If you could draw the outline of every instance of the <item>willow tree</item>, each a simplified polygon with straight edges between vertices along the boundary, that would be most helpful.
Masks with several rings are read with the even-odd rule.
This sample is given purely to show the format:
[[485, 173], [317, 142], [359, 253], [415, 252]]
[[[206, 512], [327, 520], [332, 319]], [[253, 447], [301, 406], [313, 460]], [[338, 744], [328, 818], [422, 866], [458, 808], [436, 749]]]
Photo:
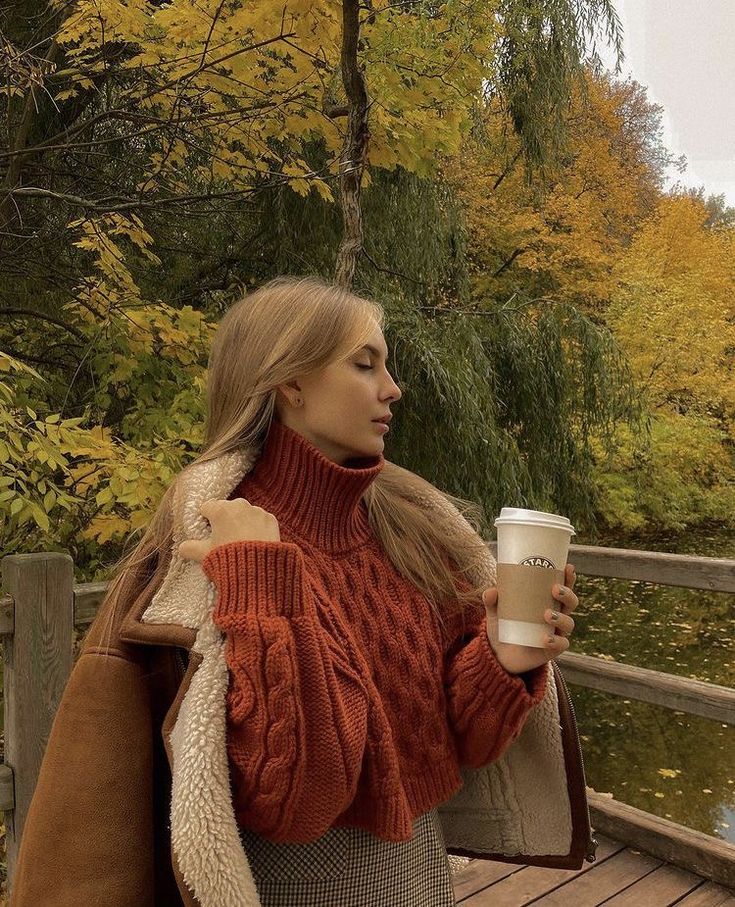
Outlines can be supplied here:
[[[0, 429], [11, 487], [0, 495], [6, 515], [4, 549], [61, 543], [93, 572], [104, 562], [106, 547], [143, 523], [167, 478], [198, 449], [204, 363], [213, 322], [241, 289], [278, 271], [313, 270], [331, 276], [345, 235], [340, 209], [340, 166], [350, 134], [350, 104], [342, 58], [349, 51], [363, 76], [368, 105], [364, 171], [354, 182], [365, 233], [354, 245], [354, 285], [381, 298], [389, 312], [388, 340], [396, 347], [400, 379], [406, 388], [405, 428], [394, 433], [395, 456], [453, 490], [487, 502], [556, 497], [565, 505], [584, 476], [584, 460], [559, 428], [538, 470], [515, 421], [505, 419], [516, 381], [510, 369], [494, 371], [507, 338], [500, 321], [460, 309], [468, 302], [464, 228], [436, 164], [459, 151], [482, 91], [503, 88], [516, 110], [533, 108], [535, 83], [556, 71], [573, 78], [574, 54], [559, 43], [560, 4], [539, 4], [547, 19], [529, 18], [528, 52], [544, 51], [560, 64], [520, 74], [499, 61], [520, 34], [508, 29], [516, 11], [499, 2], [376, 3], [359, 11], [357, 40], [344, 33], [344, 19], [355, 6], [305, 0], [250, 5], [176, 0], [163, 4], [132, 0], [36, 1], [36, 20], [6, 21], [8, 72], [6, 95], [3, 230], [0, 343], [5, 351], [0, 368], [18, 374], [14, 396], [0, 399]], [[553, 363], [528, 358], [526, 374], [549, 382], [556, 399], [568, 393], [571, 410], [585, 406], [595, 419], [616, 417], [626, 409], [612, 393], [623, 381], [589, 330], [592, 375], [589, 385], [563, 384]], [[541, 337], [534, 319], [520, 312], [517, 331]], [[594, 384], [610, 390], [609, 402], [596, 410]], [[450, 432], [458, 455], [442, 457]], [[542, 145], [528, 141], [528, 161], [535, 160]], [[552, 121], [561, 108], [539, 107]], [[523, 354], [539, 345], [517, 343]], [[607, 6], [594, 5], [601, 23]], [[591, 502], [590, 489], [574, 500]], [[554, 451], [568, 451], [554, 466]], [[297, 237], [290, 216], [303, 226]], [[29, 368], [43, 368], [43, 382]], [[26, 531], [35, 523], [41, 538]]]

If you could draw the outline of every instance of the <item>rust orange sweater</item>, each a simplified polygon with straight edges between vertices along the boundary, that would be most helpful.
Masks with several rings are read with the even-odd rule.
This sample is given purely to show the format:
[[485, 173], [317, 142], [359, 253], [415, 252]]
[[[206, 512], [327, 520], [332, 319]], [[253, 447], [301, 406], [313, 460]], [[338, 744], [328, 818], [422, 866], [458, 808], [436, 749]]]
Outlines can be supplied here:
[[508, 674], [497, 661], [488, 642], [482, 602], [464, 625], [453, 619], [442, 632], [424, 596], [396, 572], [371, 531], [362, 494], [384, 466], [383, 455], [336, 465], [300, 434], [274, 420], [259, 460], [230, 497], [242, 496], [277, 516], [282, 540], [233, 542], [212, 548], [201, 565], [218, 590], [213, 619], [226, 636], [226, 658], [229, 669], [227, 747], [237, 822], [276, 842], [306, 842], [318, 838], [333, 826], [358, 826], [390, 842], [410, 839], [414, 818], [451, 797], [461, 786], [460, 766], [480, 766], [498, 758], [519, 733], [532, 707], [542, 699], [547, 681], [547, 665], [520, 677]]

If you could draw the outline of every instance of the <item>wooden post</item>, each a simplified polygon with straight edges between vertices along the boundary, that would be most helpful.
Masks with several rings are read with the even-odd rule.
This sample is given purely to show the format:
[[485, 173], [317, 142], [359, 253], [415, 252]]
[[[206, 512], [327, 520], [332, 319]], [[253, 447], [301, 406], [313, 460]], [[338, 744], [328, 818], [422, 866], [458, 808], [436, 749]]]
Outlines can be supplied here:
[[6, 826], [8, 889], [11, 883], [24, 823], [35, 787], [52, 723], [73, 664], [74, 619], [73, 614], [73, 560], [67, 553], [49, 552], [6, 556], [1, 560], [4, 592], [12, 598], [14, 619], [13, 633], [4, 637], [5, 763], [13, 773], [14, 789], [14, 808], [5, 814]]

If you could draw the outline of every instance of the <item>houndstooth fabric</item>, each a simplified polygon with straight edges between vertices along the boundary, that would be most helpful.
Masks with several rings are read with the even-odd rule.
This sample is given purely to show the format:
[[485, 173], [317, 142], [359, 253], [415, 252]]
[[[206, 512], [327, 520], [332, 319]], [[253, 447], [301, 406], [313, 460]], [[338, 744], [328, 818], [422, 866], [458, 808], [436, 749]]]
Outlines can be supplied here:
[[452, 879], [437, 811], [433, 809], [415, 820], [412, 839], [402, 842], [390, 842], [380, 839], [363, 829], [339, 827], [331, 829], [320, 838], [307, 844], [273, 843], [249, 830], [241, 830], [241, 838], [249, 859], [262, 907], [455, 907]]

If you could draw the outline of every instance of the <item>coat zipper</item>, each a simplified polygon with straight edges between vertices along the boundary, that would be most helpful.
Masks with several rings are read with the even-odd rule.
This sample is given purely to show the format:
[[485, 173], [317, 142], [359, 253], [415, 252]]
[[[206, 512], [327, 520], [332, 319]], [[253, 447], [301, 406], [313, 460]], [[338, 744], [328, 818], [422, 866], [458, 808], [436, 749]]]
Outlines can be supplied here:
[[[562, 686], [574, 721], [575, 729], [575, 738], [583, 779], [586, 786], [586, 776], [581, 745], [579, 738], [578, 727], [574, 705], [561, 669], [557, 665], [558, 670], [557, 672], [562, 682]], [[599, 841], [594, 836], [592, 830], [591, 819], [588, 802], [585, 795], [585, 806], [587, 814], [589, 834], [586, 846], [585, 861], [592, 863], [596, 861], [596, 850], [599, 845]]]
[[176, 648], [177, 658], [181, 666], [182, 670], [180, 680], [182, 680], [185, 675], [188, 668], [188, 664], [189, 658], [187, 651], [177, 646]]

